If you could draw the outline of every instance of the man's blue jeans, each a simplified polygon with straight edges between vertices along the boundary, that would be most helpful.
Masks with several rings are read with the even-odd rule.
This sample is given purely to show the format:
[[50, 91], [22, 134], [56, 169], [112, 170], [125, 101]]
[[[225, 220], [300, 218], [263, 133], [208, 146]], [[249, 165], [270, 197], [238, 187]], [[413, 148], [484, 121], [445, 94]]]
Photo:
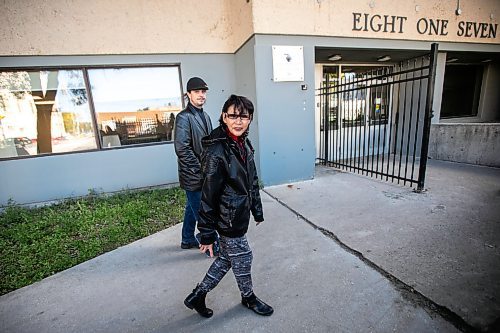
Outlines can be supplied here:
[[201, 191], [191, 191], [185, 190], [187, 199], [182, 230], [182, 243], [191, 244], [196, 244], [198, 243], [195, 237], [195, 233], [196, 223], [199, 217], [198, 212], [200, 206], [201, 198]]

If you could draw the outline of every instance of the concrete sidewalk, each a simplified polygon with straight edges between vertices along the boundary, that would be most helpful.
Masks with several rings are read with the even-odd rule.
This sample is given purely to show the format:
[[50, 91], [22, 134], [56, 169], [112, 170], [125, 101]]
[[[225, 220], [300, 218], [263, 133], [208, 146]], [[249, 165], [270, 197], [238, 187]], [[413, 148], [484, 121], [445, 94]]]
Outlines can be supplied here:
[[474, 328], [484, 331], [500, 331], [500, 205], [500, 169], [429, 160], [426, 178], [426, 193], [416, 193], [407, 187], [403, 187], [355, 174], [336, 171], [330, 168], [317, 168], [315, 180], [284, 186], [278, 186], [266, 189], [271, 195], [302, 216], [314, 226], [327, 231], [343, 245], [354, 252], [365, 261], [380, 269], [382, 273], [401, 282], [409, 289], [413, 288], [439, 308], [439, 312], [458, 324], [463, 321]]
[[[180, 224], [57, 274], [42, 281], [0, 297], [0, 332], [340, 332], [456, 332], [458, 327], [468, 329], [467, 323], [484, 328], [498, 317], [499, 302], [498, 201], [500, 190], [500, 170], [443, 163], [432, 163], [427, 182], [430, 191], [423, 194], [412, 193], [411, 189], [356, 175], [318, 168], [315, 180], [266, 188], [262, 194], [266, 221], [257, 227], [252, 223], [248, 237], [254, 252], [253, 276], [256, 294], [276, 308], [272, 317], [260, 317], [242, 306], [234, 278], [231, 271], [216, 289], [207, 295], [207, 305], [214, 310], [213, 318], [205, 319], [183, 306], [183, 299], [202, 278], [212, 260], [193, 250], [180, 250]], [[451, 181], [441, 184], [443, 177], [451, 174], [452, 179], [462, 177], [461, 183]]]

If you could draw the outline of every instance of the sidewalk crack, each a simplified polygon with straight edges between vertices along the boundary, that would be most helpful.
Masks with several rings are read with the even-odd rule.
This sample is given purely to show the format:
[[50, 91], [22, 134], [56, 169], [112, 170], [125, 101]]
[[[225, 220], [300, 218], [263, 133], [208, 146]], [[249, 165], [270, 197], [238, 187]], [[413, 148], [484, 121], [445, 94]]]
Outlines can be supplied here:
[[341, 248], [355, 256], [363, 262], [389, 280], [402, 295], [416, 305], [420, 306], [430, 314], [436, 314], [450, 323], [456, 328], [462, 332], [470, 333], [483, 332], [488, 332], [489, 330], [483, 331], [474, 327], [469, 324], [461, 317], [450, 309], [435, 302], [411, 286], [407, 284], [366, 257], [360, 252], [343, 242], [331, 231], [317, 225], [308, 219], [303, 215], [269, 192], [262, 188], [263, 191], [278, 203], [296, 215], [298, 219], [302, 220], [315, 229], [319, 231], [339, 245]]

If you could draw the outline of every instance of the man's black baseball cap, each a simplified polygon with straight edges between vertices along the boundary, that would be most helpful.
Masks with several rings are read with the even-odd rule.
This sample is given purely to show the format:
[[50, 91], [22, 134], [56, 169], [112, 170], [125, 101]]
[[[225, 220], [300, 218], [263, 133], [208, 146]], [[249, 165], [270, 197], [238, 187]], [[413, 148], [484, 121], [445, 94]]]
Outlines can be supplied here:
[[201, 78], [197, 77], [193, 77], [189, 79], [187, 83], [187, 90], [188, 92], [194, 90], [208, 90], [208, 87], [206, 83]]

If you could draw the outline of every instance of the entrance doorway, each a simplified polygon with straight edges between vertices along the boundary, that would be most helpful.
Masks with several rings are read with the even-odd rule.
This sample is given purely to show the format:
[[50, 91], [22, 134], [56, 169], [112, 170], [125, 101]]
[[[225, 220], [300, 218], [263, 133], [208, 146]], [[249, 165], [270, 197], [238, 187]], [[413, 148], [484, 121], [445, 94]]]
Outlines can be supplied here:
[[317, 138], [317, 162], [366, 175], [409, 185], [417, 184], [417, 190], [422, 190], [424, 185], [435, 75], [435, 60], [437, 56], [437, 44], [433, 44], [431, 54], [407, 60], [392, 66], [341, 65], [331, 66], [323, 66], [321, 86], [316, 91], [318, 111], [316, 128]]
[[[350, 156], [355, 157], [364, 156], [382, 152], [387, 148], [382, 143], [386, 140], [389, 132], [385, 130], [387, 122], [390, 117], [390, 111], [389, 106], [392, 92], [383, 84], [386, 78], [377, 78], [377, 76], [385, 75], [390, 71], [390, 66], [356, 65], [337, 65], [335, 66], [323, 66], [323, 83], [325, 87], [334, 86], [333, 91], [342, 88], [343, 92], [333, 95], [333, 99], [329, 103], [329, 108], [327, 112], [320, 113], [320, 131], [324, 131], [326, 125], [332, 133], [342, 137], [332, 143], [336, 145], [333, 150], [340, 151], [346, 147], [339, 146], [343, 144], [350, 147]], [[382, 140], [373, 140], [381, 136]]]

